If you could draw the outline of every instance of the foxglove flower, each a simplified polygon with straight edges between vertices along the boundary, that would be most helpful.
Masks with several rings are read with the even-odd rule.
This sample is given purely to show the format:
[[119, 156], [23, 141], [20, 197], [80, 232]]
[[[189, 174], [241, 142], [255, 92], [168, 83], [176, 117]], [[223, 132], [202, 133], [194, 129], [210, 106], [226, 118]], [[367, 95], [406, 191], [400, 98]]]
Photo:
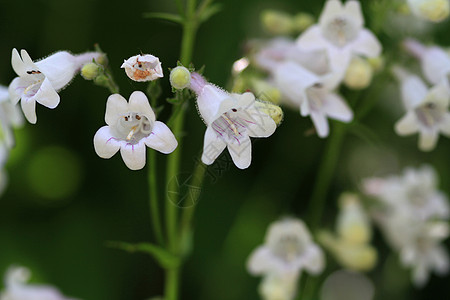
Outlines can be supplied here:
[[101, 54], [95, 52], [78, 55], [73, 55], [65, 51], [60, 51], [53, 54], [44, 59], [34, 62], [25, 50], [21, 50], [21, 56], [16, 49], [13, 49], [11, 61], [13, 69], [19, 76], [12, 81], [9, 87], [10, 98], [13, 104], [17, 104], [21, 99], [21, 106], [25, 116], [29, 122], [35, 124], [37, 120], [35, 109], [36, 102], [49, 108], [54, 109], [60, 103], [60, 98], [57, 92], [69, 84], [72, 79], [85, 63], [92, 61], [92, 59], [98, 58]]
[[227, 147], [234, 163], [238, 168], [243, 169], [248, 168], [251, 162], [251, 142], [250, 137], [267, 137], [271, 135], [275, 132], [277, 126], [275, 122], [269, 115], [264, 112], [264, 109], [257, 105], [256, 100], [253, 94], [248, 92], [243, 94], [231, 94], [205, 81], [203, 77], [197, 73], [191, 73], [191, 84], [190, 88], [197, 94], [197, 105], [200, 114], [207, 126], [204, 141], [203, 153], [201, 158], [203, 163], [211, 165], [222, 152]]
[[23, 125], [23, 116], [19, 109], [10, 101], [9, 96], [8, 88], [0, 85], [0, 136], [3, 136], [4, 140], [0, 142], [4, 142], [7, 147], [11, 148], [14, 144], [13, 128]]
[[161, 65], [159, 58], [149, 54], [144, 55], [139, 55], [133, 56], [126, 60], [124, 62], [121, 66], [121, 68], [124, 68], [126, 73], [129, 78], [135, 81], [141, 82], [150, 81], [163, 77], [163, 73]]
[[381, 49], [381, 45], [373, 33], [363, 27], [364, 21], [359, 1], [349, 0], [344, 5], [338, 0], [328, 0], [326, 3], [319, 19], [319, 24], [312, 26], [303, 33], [297, 40], [297, 44], [301, 49], [310, 51], [326, 49], [332, 70], [342, 73], [345, 71], [350, 62], [352, 55], [358, 55], [370, 57], [375, 57], [380, 55]]
[[321, 273], [324, 267], [324, 256], [321, 249], [314, 243], [305, 225], [301, 220], [293, 219], [286, 219], [274, 223], [270, 226], [266, 235], [265, 244], [254, 250], [249, 259], [247, 264], [247, 268], [250, 273], [255, 275], [276, 274], [300, 274], [301, 270], [305, 269], [312, 274], [317, 274]]
[[329, 127], [327, 117], [335, 119], [344, 122], [350, 122], [353, 118], [353, 114], [351, 110], [342, 98], [332, 91], [339, 85], [340, 78], [339, 74], [333, 73], [326, 76], [320, 77], [310, 72], [298, 65], [292, 62], [284, 62], [279, 65], [274, 73], [275, 83], [289, 101], [299, 107], [302, 116], [310, 116], [318, 133], [319, 137], [327, 137], [329, 133]]
[[27, 284], [31, 274], [29, 270], [23, 267], [10, 267], [7, 272], [5, 280], [5, 289], [0, 295], [0, 300], [76, 300], [72, 298], [68, 298], [63, 295], [55, 288], [51, 286], [45, 285]]
[[440, 133], [450, 137], [450, 115], [449, 110], [450, 92], [447, 88], [446, 84], [442, 82], [429, 89], [419, 77], [408, 74], [399, 68], [394, 69], [401, 82], [401, 94], [403, 102], [406, 109], [406, 113], [395, 125], [395, 131], [400, 135], [410, 135], [415, 133], [419, 133], [419, 149], [423, 151], [430, 151], [434, 149], [437, 143]]
[[146, 159], [146, 146], [165, 154], [173, 152], [177, 146], [177, 142], [174, 135], [166, 125], [160, 121], [156, 121], [155, 115], [151, 107], [145, 94], [139, 91], [134, 91], [130, 97], [129, 102], [119, 94], [110, 95], [107, 101], [105, 120], [107, 125], [100, 128], [94, 136], [94, 145], [96, 153], [101, 157], [107, 159], [111, 158], [119, 149], [126, 166], [132, 170], [142, 169], [145, 165]]

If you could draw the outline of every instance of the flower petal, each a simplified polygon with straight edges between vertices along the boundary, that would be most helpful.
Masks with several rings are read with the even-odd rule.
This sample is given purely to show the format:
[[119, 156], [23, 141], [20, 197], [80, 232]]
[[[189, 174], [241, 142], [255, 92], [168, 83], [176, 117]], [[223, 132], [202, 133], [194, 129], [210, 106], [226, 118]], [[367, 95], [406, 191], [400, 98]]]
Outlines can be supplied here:
[[302, 255], [304, 260], [303, 265], [307, 271], [308, 270], [311, 274], [318, 274], [322, 272], [325, 265], [325, 258], [323, 253], [319, 247], [313, 244], [310, 244], [305, 251], [303, 255]]
[[8, 91], [9, 89], [9, 96], [11, 101], [14, 105], [17, 104], [22, 96], [23, 92], [28, 85], [26, 81], [20, 77], [15, 77], [12, 81], [9, 86]]
[[310, 111], [310, 115], [313, 122], [319, 137], [324, 138], [328, 136], [329, 132], [329, 125], [326, 117], [323, 113], [314, 111]]
[[429, 130], [425, 131], [422, 131], [419, 135], [419, 149], [423, 151], [430, 151], [434, 149], [437, 143], [439, 135], [437, 130]]
[[94, 147], [95, 151], [99, 157], [107, 159], [111, 158], [120, 148], [120, 142], [113, 137], [110, 130], [110, 126], [102, 126], [96, 133], [94, 137]]
[[240, 169], [245, 169], [249, 167], [251, 163], [251, 141], [249, 137], [241, 137], [243, 138], [233, 140], [232, 142], [227, 144], [227, 147], [230, 154], [235, 165]]
[[343, 12], [343, 6], [341, 2], [336, 0], [330, 0], [326, 2], [324, 7], [320, 15], [319, 20], [319, 22], [322, 26], [322, 24], [326, 24], [329, 18], [333, 18], [336, 14], [339, 14]]
[[109, 125], [111, 126], [116, 125], [117, 120], [122, 117], [122, 116], [128, 112], [128, 103], [126, 99], [119, 94], [113, 94], [108, 97], [106, 108], [105, 118], [105, 122]]
[[261, 110], [260, 110], [255, 107], [254, 109], [248, 109], [243, 111], [239, 113], [239, 117], [246, 123], [244, 124], [247, 128], [247, 132], [250, 137], [268, 137], [274, 133], [277, 127], [275, 121]]
[[202, 162], [207, 165], [211, 165], [223, 151], [226, 146], [226, 144], [223, 139], [219, 136], [217, 134], [212, 127], [208, 126], [205, 133], [204, 139], [204, 143], [202, 157]]
[[35, 124], [36, 124], [37, 120], [36, 111], [35, 112], [36, 106], [36, 100], [35, 102], [34, 98], [28, 98], [26, 99], [21, 101], [21, 106], [24, 114], [26, 118], [30, 123]]
[[236, 100], [232, 98], [230, 94], [219, 88], [211, 84], [206, 84], [197, 98], [197, 102], [199, 111], [206, 124], [209, 125], [217, 119], [221, 115], [227, 111], [232, 108], [233, 104], [235, 104]]
[[446, 113], [444, 116], [442, 121], [439, 127], [439, 128], [444, 135], [448, 137], [450, 137], [450, 113]]
[[310, 27], [297, 39], [296, 43], [301, 50], [307, 50], [309, 51], [320, 50], [324, 49], [328, 47], [328, 42], [324, 39], [322, 34], [321, 29], [318, 25], [314, 25]]
[[402, 136], [407, 135], [409, 135], [415, 133], [419, 130], [417, 117], [413, 111], [409, 111], [406, 115], [395, 124], [395, 130], [397, 134]]
[[36, 102], [40, 103], [40, 104], [52, 109], [54, 109], [59, 103], [60, 102], [60, 98], [58, 94], [53, 87], [48, 78], [45, 78], [34, 98], [35, 98]]
[[75, 56], [66, 51], [59, 51], [35, 63], [39, 69], [50, 81], [55, 90], [59, 91], [60, 90], [70, 83], [73, 78], [78, 70]]
[[421, 63], [424, 74], [428, 81], [429, 81], [433, 84], [438, 84], [450, 71], [450, 58], [448, 54], [439, 47], [432, 47], [425, 50]]
[[23, 76], [28, 73], [26, 73], [26, 67], [23, 62], [17, 50], [17, 49], [14, 48], [12, 51], [11, 62], [12, 67], [16, 73], [16, 74], [20, 76]]
[[144, 141], [147, 146], [160, 152], [166, 154], [173, 152], [176, 148], [178, 144], [176, 139], [174, 135], [168, 127], [164, 123], [157, 121], [153, 124], [152, 132]]
[[380, 43], [374, 34], [370, 31], [366, 29], [361, 29], [361, 30], [356, 40], [352, 43], [352, 47], [353, 51], [364, 56], [371, 57], [378, 57], [381, 53], [382, 47]]
[[361, 6], [359, 1], [350, 1], [352, 0], [345, 2], [345, 7], [344, 9], [347, 14], [351, 16], [352, 20], [353, 21], [354, 21], [356, 26], [361, 27], [362, 27], [364, 23], [364, 19], [362, 13]]
[[269, 248], [262, 246], [260, 246], [252, 252], [247, 262], [247, 270], [253, 275], [258, 275], [269, 272], [273, 269], [273, 265], [270, 263], [272, 259], [272, 254], [269, 249]]
[[137, 170], [141, 169], [145, 166], [146, 160], [146, 148], [145, 144], [142, 140], [133, 145], [128, 143], [122, 143], [120, 150], [121, 155], [127, 167], [132, 170]]
[[322, 110], [331, 118], [344, 122], [350, 122], [353, 118], [353, 113], [349, 106], [345, 102], [343, 98], [336, 94], [325, 94], [325, 99]]
[[136, 91], [131, 94], [129, 101], [128, 110], [133, 112], [140, 113], [144, 114], [149, 120], [151, 123], [155, 122], [156, 118], [154, 113], [151, 107], [147, 97], [143, 92], [139, 91]]
[[415, 108], [420, 105], [427, 95], [428, 90], [424, 82], [417, 76], [411, 75], [402, 80], [401, 89], [402, 99], [406, 109], [410, 109]]

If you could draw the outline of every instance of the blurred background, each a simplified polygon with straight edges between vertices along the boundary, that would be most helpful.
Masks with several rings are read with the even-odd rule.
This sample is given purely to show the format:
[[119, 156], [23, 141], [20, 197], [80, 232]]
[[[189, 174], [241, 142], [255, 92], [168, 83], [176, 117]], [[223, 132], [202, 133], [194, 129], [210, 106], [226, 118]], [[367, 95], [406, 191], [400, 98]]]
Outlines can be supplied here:
[[[155, 241], [150, 225], [146, 168], [140, 171], [130, 171], [118, 155], [105, 161], [95, 154], [92, 140], [97, 129], [104, 125], [105, 104], [110, 92], [78, 77], [61, 93], [61, 103], [54, 111], [37, 105], [38, 121], [36, 125], [27, 124], [16, 132], [16, 143], [6, 167], [9, 179], [8, 187], [0, 199], [0, 275], [12, 264], [28, 266], [33, 272], [33, 281], [56, 285], [64, 294], [87, 300], [115, 300], [146, 299], [163, 294], [163, 272], [151, 258], [143, 254], [129, 254], [106, 246], [106, 241], [117, 240], [131, 242]], [[181, 299], [258, 299], [257, 289], [260, 279], [247, 274], [245, 264], [248, 256], [255, 247], [262, 243], [267, 226], [280, 217], [288, 215], [305, 218], [314, 181], [326, 141], [308, 133], [312, 127], [310, 119], [300, 117], [298, 111], [285, 109], [284, 123], [270, 139], [254, 140], [252, 165], [248, 170], [242, 171], [226, 163], [213, 165], [209, 170], [196, 211], [194, 249], [183, 270]], [[179, 53], [181, 30], [179, 26], [163, 21], [143, 19], [143, 12], [176, 12], [172, 1], [133, 0], [123, 1], [91, 0], [63, 1], [57, 0], [11, 1], [1, 0], [0, 5], [0, 84], [8, 85], [15, 76], [10, 64], [12, 48], [26, 49], [33, 59], [39, 59], [59, 50], [68, 50], [75, 54], [91, 50], [96, 42], [108, 55], [112, 71], [125, 99], [135, 90], [145, 90], [146, 85], [130, 81], [120, 67], [124, 59], [142, 52], [160, 57], [166, 76], [161, 80], [165, 97], [170, 96], [167, 68], [176, 66]], [[441, 179], [440, 189], [448, 194], [450, 190], [450, 140], [441, 137], [436, 149], [428, 154], [417, 150], [417, 136], [399, 137], [393, 132], [393, 125], [403, 114], [396, 84], [388, 78], [381, 84], [376, 85], [380, 78], [375, 78], [372, 94], [359, 98], [377, 97], [377, 104], [363, 122], [377, 133], [376, 144], [351, 134], [346, 137], [334, 180], [328, 193], [324, 227], [333, 227], [337, 208], [336, 200], [342, 191], [358, 191], [362, 177], [398, 173], [406, 166], [419, 166], [426, 162], [435, 167]], [[303, 11], [319, 16], [324, 1], [282, 0], [278, 1], [240, 0], [222, 0], [223, 9], [200, 28], [195, 48], [193, 63], [198, 68], [205, 66], [204, 75], [219, 86], [229, 85], [232, 63], [242, 57], [245, 43], [248, 39], [270, 37], [261, 29], [259, 17], [262, 10], [272, 8], [293, 13]], [[412, 287], [409, 272], [403, 269], [377, 231], [374, 240], [379, 252], [379, 265], [368, 274], [376, 287], [375, 299], [450, 299], [449, 278], [432, 276], [427, 286], [420, 290]], [[182, 172], [190, 173], [201, 152], [205, 127], [192, 103], [187, 117]], [[448, 21], [435, 26], [435, 32], [425, 39], [449, 46]], [[396, 49], [398, 41], [387, 30], [379, 37], [386, 48]], [[371, 22], [368, 8], [373, 1], [363, 1], [367, 25]], [[165, 155], [157, 154], [159, 171], [164, 172]], [[166, 120], [170, 109], [164, 109], [158, 119]], [[337, 267], [330, 257], [329, 271]], [[346, 96], [355, 97], [356, 92], [346, 91]]]

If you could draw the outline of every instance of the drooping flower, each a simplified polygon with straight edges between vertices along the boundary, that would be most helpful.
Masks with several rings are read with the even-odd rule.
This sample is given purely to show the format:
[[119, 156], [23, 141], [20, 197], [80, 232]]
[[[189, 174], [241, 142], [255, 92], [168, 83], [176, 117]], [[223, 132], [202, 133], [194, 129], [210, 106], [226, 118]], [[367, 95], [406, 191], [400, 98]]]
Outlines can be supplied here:
[[13, 266], [8, 269], [5, 280], [5, 289], [0, 295], [0, 300], [76, 300], [72, 298], [68, 298], [61, 294], [59, 290], [51, 286], [45, 285], [27, 284], [31, 274], [27, 268], [21, 267], [15, 267]]
[[9, 98], [9, 92], [7, 87], [0, 86], [0, 143], [4, 143], [10, 149], [14, 144], [13, 128], [23, 126], [23, 116], [20, 110], [17, 106], [13, 105]]
[[254, 275], [261, 275], [274, 274], [278, 275], [287, 274], [300, 274], [301, 270], [305, 270], [312, 274], [318, 274], [322, 272], [325, 263], [322, 251], [313, 241], [305, 225], [301, 220], [295, 219], [286, 219], [273, 223], [269, 228], [266, 235], [265, 244], [254, 250], [248, 259], [247, 268], [250, 273]]
[[333, 71], [343, 73], [349, 64], [353, 54], [369, 57], [375, 57], [380, 55], [381, 49], [381, 45], [373, 33], [367, 29], [363, 28], [364, 22], [359, 1], [349, 0], [343, 5], [340, 0], [328, 0], [319, 18], [319, 24], [312, 26], [303, 33], [297, 40], [297, 44], [301, 49], [308, 50], [326, 50]]
[[139, 55], [133, 56], [126, 60], [124, 62], [121, 66], [121, 68], [124, 68], [126, 73], [129, 78], [135, 81], [141, 82], [150, 81], [163, 77], [163, 72], [159, 58], [149, 54]]
[[256, 100], [254, 95], [249, 92], [242, 94], [231, 94], [206, 81], [199, 73], [191, 73], [191, 84], [190, 88], [197, 94], [197, 104], [199, 112], [207, 127], [205, 134], [202, 158], [202, 162], [208, 165], [212, 164], [221, 153], [227, 147], [234, 163], [238, 168], [243, 169], [248, 168], [251, 163], [251, 142], [250, 137], [267, 137], [271, 135], [275, 132], [277, 126], [275, 122], [269, 115], [265, 113], [264, 108], [256, 105]]
[[34, 63], [26, 51], [22, 49], [20, 56], [16, 49], [13, 49], [11, 61], [13, 69], [19, 76], [12, 81], [9, 87], [10, 98], [13, 104], [17, 104], [21, 99], [21, 106], [25, 116], [29, 122], [34, 124], [37, 120], [35, 108], [37, 102], [49, 108], [53, 109], [60, 103], [60, 98], [57, 92], [67, 86], [84, 64], [98, 57], [102, 54], [94, 52], [85, 53], [80, 55], [73, 55], [65, 51], [60, 51]]
[[450, 5], [449, 0], [407, 0], [407, 2], [412, 11], [417, 17], [430, 21], [434, 22], [438, 22], [442, 21], [447, 18], [450, 12]]
[[164, 123], [157, 121], [154, 113], [145, 94], [139, 91], [134, 91], [130, 97], [129, 102], [119, 94], [110, 95], [107, 101], [105, 120], [107, 125], [100, 128], [96, 133], [94, 137], [94, 145], [96, 153], [102, 158], [109, 159], [119, 150], [124, 161], [128, 168], [132, 170], [138, 170], [144, 168], [146, 161], [146, 146], [165, 154], [169, 154], [175, 150], [178, 144], [172, 132]]
[[342, 98], [332, 91], [339, 85], [340, 78], [340, 74], [333, 73], [320, 77], [305, 69], [295, 63], [289, 61], [279, 64], [274, 73], [274, 79], [276, 84], [280, 89], [286, 98], [294, 105], [300, 108], [300, 112], [302, 116], [310, 116], [313, 122], [319, 137], [326, 137], [329, 133], [329, 127], [327, 117], [344, 122], [350, 122], [353, 118], [353, 114], [351, 110]]
[[395, 125], [395, 131], [400, 135], [410, 135], [415, 133], [419, 133], [419, 149], [423, 151], [430, 151], [435, 148], [439, 137], [439, 132], [450, 137], [450, 114], [449, 110], [450, 93], [444, 81], [429, 89], [419, 77], [409, 74], [400, 68], [395, 68], [394, 71], [401, 82], [401, 94], [406, 113]]

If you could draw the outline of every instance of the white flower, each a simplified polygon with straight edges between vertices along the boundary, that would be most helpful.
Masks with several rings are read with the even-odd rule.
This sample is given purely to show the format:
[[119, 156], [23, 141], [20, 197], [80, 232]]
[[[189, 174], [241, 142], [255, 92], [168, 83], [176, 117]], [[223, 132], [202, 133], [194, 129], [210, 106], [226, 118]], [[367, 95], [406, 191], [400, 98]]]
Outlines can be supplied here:
[[121, 66], [121, 68], [125, 68], [125, 72], [129, 78], [135, 81], [141, 82], [150, 81], [163, 77], [163, 73], [161, 65], [159, 58], [149, 54], [144, 55], [139, 55], [133, 56], [126, 60], [124, 62]]
[[238, 168], [243, 169], [248, 168], [251, 163], [251, 142], [250, 137], [267, 137], [271, 135], [275, 132], [277, 126], [274, 120], [270, 116], [265, 113], [263, 108], [257, 105], [253, 93], [235, 94], [231, 94], [207, 82], [197, 73], [191, 73], [191, 84], [190, 88], [196, 92], [197, 96], [197, 105], [200, 114], [207, 126], [204, 139], [204, 144], [202, 158], [202, 162], [210, 166], [223, 151], [227, 147], [234, 163]]
[[419, 132], [419, 149], [423, 151], [430, 151], [435, 148], [440, 132], [446, 136], [450, 136], [450, 114], [448, 110], [449, 106], [450, 94], [445, 83], [443, 82], [429, 89], [419, 77], [404, 73], [400, 68], [394, 69], [401, 81], [401, 92], [403, 103], [406, 109], [406, 113], [404, 117], [399, 120], [395, 125], [395, 131], [400, 135], [410, 135]]
[[5, 284], [6, 288], [0, 295], [0, 300], [75, 300], [71, 298], [68, 298], [63, 295], [55, 288], [51, 286], [45, 285], [28, 284], [26, 283], [29, 279], [31, 274], [27, 268], [21, 267], [10, 267], [7, 272], [5, 280]]
[[87, 53], [75, 56], [65, 51], [60, 51], [34, 63], [25, 50], [21, 50], [21, 57], [16, 49], [13, 49], [11, 61], [13, 69], [19, 76], [12, 81], [9, 87], [10, 99], [15, 105], [20, 99], [23, 112], [28, 121], [34, 124], [37, 120], [35, 108], [37, 102], [49, 108], [53, 109], [60, 103], [60, 98], [57, 92], [69, 84], [72, 79], [84, 64], [101, 55], [98, 53]]
[[324, 137], [328, 136], [329, 132], [329, 127], [327, 117], [344, 122], [350, 122], [353, 118], [353, 114], [351, 110], [345, 102], [340, 96], [333, 92], [340, 80], [340, 75], [335, 73], [320, 77], [292, 62], [285, 62], [279, 64], [274, 73], [275, 83], [289, 101], [294, 104], [300, 107], [301, 116], [306, 116], [310, 115], [319, 136]]
[[105, 120], [107, 125], [100, 128], [96, 133], [94, 137], [94, 145], [96, 153], [101, 157], [107, 159], [111, 158], [119, 149], [126, 166], [132, 170], [142, 169], [145, 165], [146, 159], [146, 146], [165, 154], [173, 152], [178, 144], [173, 134], [165, 124], [156, 120], [155, 115], [151, 107], [145, 94], [139, 91], [134, 91], [130, 97], [129, 102], [119, 94], [110, 95], [107, 101]]
[[317, 274], [321, 273], [324, 267], [325, 261], [322, 251], [313, 241], [305, 225], [301, 220], [293, 219], [286, 219], [274, 223], [270, 226], [266, 235], [265, 244], [254, 250], [249, 259], [247, 264], [247, 268], [251, 274], [257, 275], [262, 274], [294, 274], [299, 273], [304, 269], [313, 274]]
[[338, 0], [330, 0], [326, 2], [325, 7], [321, 14], [318, 25], [314, 25], [309, 28], [298, 38], [297, 43], [300, 48], [306, 50], [319, 50], [326, 49], [330, 62], [332, 70], [343, 73], [349, 64], [352, 54], [373, 57], [379, 56], [381, 51], [381, 45], [373, 33], [363, 27], [364, 22], [359, 1], [350, 0], [346, 2], [345, 6]]
[[414, 14], [420, 18], [430, 21], [434, 22], [438, 22], [442, 21], [447, 18], [450, 12], [450, 7], [449, 0], [407, 0], [409, 6]]
[[8, 176], [5, 170], [5, 164], [6, 164], [9, 152], [5, 144], [1, 143], [0, 144], [0, 194], [1, 196], [6, 188], [8, 181]]
[[23, 116], [20, 110], [17, 106], [13, 105], [9, 98], [8, 88], [0, 85], [0, 137], [2, 137], [7, 147], [10, 148], [14, 145], [14, 138], [12, 128], [17, 127], [23, 125]]
[[298, 278], [298, 274], [267, 274], [263, 279], [259, 287], [259, 292], [263, 300], [290, 300], [294, 299], [297, 289]]
[[385, 178], [369, 178], [365, 180], [363, 184], [366, 193], [375, 197], [381, 201], [389, 210], [402, 211], [410, 214], [417, 218], [424, 220], [431, 218], [448, 218], [450, 215], [450, 209], [446, 195], [437, 189], [438, 182], [437, 173], [429, 166], [425, 165], [418, 169], [406, 168], [401, 176], [389, 176]]

